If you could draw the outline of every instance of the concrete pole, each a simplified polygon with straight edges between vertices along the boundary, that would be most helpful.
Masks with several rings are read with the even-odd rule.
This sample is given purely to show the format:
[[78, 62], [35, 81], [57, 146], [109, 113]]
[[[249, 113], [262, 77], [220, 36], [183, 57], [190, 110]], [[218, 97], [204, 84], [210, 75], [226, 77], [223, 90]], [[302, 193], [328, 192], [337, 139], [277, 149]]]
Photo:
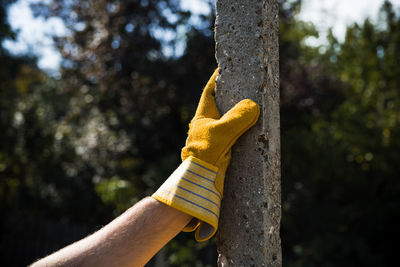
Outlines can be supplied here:
[[233, 149], [231, 164], [226, 175], [224, 194], [219, 229], [217, 236], [217, 245], [219, 256], [217, 266], [282, 266], [280, 238], [279, 234], [281, 214], [280, 191], [280, 129], [279, 106], [279, 62], [278, 39], [278, 0], [216, 0], [216, 27], [215, 31], [216, 47], [216, 56], [220, 69], [220, 74], [217, 79], [216, 98], [218, 107], [223, 114], [236, 103], [245, 98], [249, 98], [259, 103], [261, 108], [261, 113], [259, 121], [252, 129], [239, 139]]

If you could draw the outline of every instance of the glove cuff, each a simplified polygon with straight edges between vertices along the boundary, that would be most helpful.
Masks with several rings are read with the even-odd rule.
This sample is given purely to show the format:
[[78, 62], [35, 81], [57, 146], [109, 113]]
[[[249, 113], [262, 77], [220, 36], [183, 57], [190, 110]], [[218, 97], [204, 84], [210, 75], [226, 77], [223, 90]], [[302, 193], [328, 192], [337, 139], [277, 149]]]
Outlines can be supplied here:
[[152, 196], [154, 198], [163, 203], [188, 214], [198, 219], [201, 222], [187, 227], [183, 231], [192, 231], [196, 229], [195, 237], [197, 241], [203, 241], [207, 240], [213, 236], [217, 230], [220, 211], [220, 206], [222, 197], [215, 186], [215, 181], [218, 171], [218, 167], [191, 156], [181, 163], [181, 164]]

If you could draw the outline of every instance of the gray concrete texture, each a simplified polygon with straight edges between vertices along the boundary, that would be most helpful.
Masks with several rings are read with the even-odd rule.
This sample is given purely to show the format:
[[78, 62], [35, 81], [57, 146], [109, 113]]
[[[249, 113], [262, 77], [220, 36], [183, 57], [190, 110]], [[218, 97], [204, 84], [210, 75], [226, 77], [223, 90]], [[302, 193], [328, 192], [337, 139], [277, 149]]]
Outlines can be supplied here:
[[260, 104], [261, 110], [259, 121], [254, 127], [238, 140], [233, 149], [231, 163], [226, 176], [219, 228], [217, 236], [217, 246], [219, 255], [218, 266], [282, 266], [281, 243], [279, 234], [281, 214], [280, 171], [280, 138], [279, 93], [278, 6], [277, 0], [244, 0], [240, 1], [226, 0], [216, 0], [216, 25], [215, 32], [217, 61], [220, 68], [216, 89], [216, 100], [220, 112], [224, 113], [242, 99], [249, 98]]

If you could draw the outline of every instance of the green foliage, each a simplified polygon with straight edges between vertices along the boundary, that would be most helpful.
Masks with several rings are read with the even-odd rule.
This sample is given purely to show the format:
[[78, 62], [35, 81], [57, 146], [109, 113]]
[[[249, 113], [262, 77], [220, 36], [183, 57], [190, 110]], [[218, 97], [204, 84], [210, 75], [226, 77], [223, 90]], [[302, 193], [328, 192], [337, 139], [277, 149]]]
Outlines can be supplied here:
[[[32, 6], [36, 15], [46, 17], [56, 16], [62, 19], [72, 34], [65, 38], [56, 38], [56, 44], [64, 59], [59, 80], [47, 77], [32, 64], [28, 65], [26, 61], [11, 57], [0, 71], [2, 79], [1, 101], [4, 112], [1, 128], [7, 130], [6, 134], [1, 136], [3, 143], [0, 150], [1, 206], [9, 218], [1, 230], [6, 232], [18, 218], [25, 218], [25, 224], [50, 220], [87, 229], [81, 236], [92, 232], [125, 210], [140, 199], [151, 194], [170, 174], [180, 163], [180, 149], [184, 143], [188, 123], [191, 118], [202, 87], [214, 68], [211, 17], [203, 16], [201, 26], [186, 25], [191, 13], [180, 10], [178, 1], [67, 1], [55, 0], [47, 4], [40, 2]], [[156, 38], [156, 31], [175, 32], [183, 25], [188, 33], [181, 39], [191, 45], [180, 58], [166, 56], [162, 53], [163, 45], [176, 46], [174, 41], [167, 42]], [[189, 265], [195, 257], [193, 243], [186, 243], [194, 237], [187, 235], [170, 250], [170, 255], [186, 255], [182, 261]], [[52, 252], [43, 245], [38, 249], [27, 246], [26, 250], [36, 250], [35, 258]], [[7, 255], [8, 265], [18, 262], [5, 247], [3, 253]], [[20, 265], [26, 265], [34, 259], [21, 258]], [[28, 235], [27, 230], [19, 232], [19, 240]], [[207, 246], [202, 250], [215, 250], [215, 247]], [[198, 266], [203, 266], [201, 260], [196, 260]], [[171, 264], [178, 261], [172, 257]]]
[[[63, 20], [71, 32], [71, 36], [56, 39], [57, 46], [63, 57], [60, 81], [47, 76], [36, 67], [34, 58], [10, 55], [0, 46], [0, 209], [5, 218], [1, 223], [2, 243], [0, 250], [4, 266], [24, 265], [89, 233], [108, 222], [143, 197], [152, 193], [180, 163], [180, 150], [186, 138], [187, 125], [193, 114], [202, 87], [215, 67], [213, 34], [212, 29], [213, 15], [199, 17], [201, 22], [196, 26], [188, 24], [191, 13], [180, 10], [179, 1], [75, 1], [53, 0], [50, 4], [36, 3], [33, 7], [37, 15], [46, 17], [57, 16]], [[400, 59], [400, 19], [387, 0], [383, 6], [377, 24], [367, 20], [361, 25], [354, 24], [348, 28], [345, 41], [341, 43], [330, 33], [325, 47], [307, 47], [305, 39], [319, 34], [314, 26], [297, 20], [295, 16], [302, 1], [280, 1], [280, 43], [283, 217], [282, 223], [283, 257], [286, 266], [393, 266], [396, 254], [397, 214], [400, 207], [398, 174], [400, 121], [400, 69], [397, 65]], [[168, 266], [214, 266], [216, 259], [215, 242], [195, 243], [192, 234], [181, 234], [172, 241], [158, 257]], [[0, 1], [0, 41], [15, 37], [6, 20], [6, 7], [14, 1]], [[187, 45], [182, 56], [167, 57], [163, 52], [165, 45], [175, 48], [179, 39]], [[181, 33], [184, 27], [184, 32], [171, 41], [160, 40], [155, 32]]]
[[110, 179], [108, 179], [101, 181], [96, 184], [95, 189], [97, 193], [101, 198], [104, 203], [109, 204], [114, 204], [115, 206], [116, 215], [118, 215], [126, 210], [133, 205], [136, 201], [132, 199], [132, 196], [138, 195], [137, 194], [129, 181], [123, 180], [116, 176], [115, 176]]
[[[306, 106], [301, 105], [302, 99], [298, 101], [299, 106], [294, 112], [292, 106], [284, 107], [282, 112], [283, 174], [284, 195], [283, 232], [284, 255], [288, 266], [391, 266], [395, 261], [394, 247], [397, 241], [390, 237], [396, 234], [396, 214], [400, 204], [398, 195], [400, 184], [398, 180], [399, 142], [396, 137], [400, 129], [399, 82], [399, 69], [397, 65], [399, 57], [400, 17], [394, 14], [390, 4], [386, 1], [381, 12], [381, 20], [378, 25], [373, 25], [368, 19], [361, 25], [354, 24], [348, 28], [345, 41], [341, 44], [330, 34], [326, 52], [312, 57], [305, 65], [310, 67], [314, 64], [322, 64], [322, 71], [306, 82], [316, 84], [318, 80], [325, 76], [319, 90], [334, 92], [328, 109], [309, 88], [305, 98], [310, 105]], [[287, 122], [293, 118], [291, 114], [296, 114], [296, 122]]]

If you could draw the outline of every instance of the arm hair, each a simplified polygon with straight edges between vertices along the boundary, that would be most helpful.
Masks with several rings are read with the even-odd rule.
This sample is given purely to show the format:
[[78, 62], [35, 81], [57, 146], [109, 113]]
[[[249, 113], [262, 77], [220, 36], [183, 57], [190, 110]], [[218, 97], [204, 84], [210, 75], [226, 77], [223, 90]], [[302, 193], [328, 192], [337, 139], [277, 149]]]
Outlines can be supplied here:
[[181, 231], [186, 224], [190, 221], [191, 217], [148, 196], [142, 200], [118, 217], [98, 231], [91, 235], [64, 248], [30, 265], [35, 267], [50, 266], [139, 266], [143, 266], [167, 243]]

